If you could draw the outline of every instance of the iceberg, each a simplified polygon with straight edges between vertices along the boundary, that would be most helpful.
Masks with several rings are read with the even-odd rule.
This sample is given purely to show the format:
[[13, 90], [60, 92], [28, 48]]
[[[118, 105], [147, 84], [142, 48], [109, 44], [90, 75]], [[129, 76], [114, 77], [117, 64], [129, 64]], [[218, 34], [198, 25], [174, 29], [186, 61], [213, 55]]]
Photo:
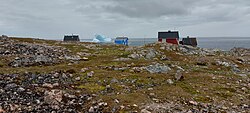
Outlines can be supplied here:
[[95, 37], [92, 41], [92, 42], [101, 43], [108, 43], [112, 42], [112, 39], [107, 37], [103, 35], [95, 35]]

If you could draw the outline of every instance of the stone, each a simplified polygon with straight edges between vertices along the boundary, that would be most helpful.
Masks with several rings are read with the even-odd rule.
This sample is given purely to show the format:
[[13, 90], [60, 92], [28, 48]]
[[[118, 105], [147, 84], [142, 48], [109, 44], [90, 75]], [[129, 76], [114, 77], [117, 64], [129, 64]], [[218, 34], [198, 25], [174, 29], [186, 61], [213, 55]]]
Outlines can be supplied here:
[[193, 105], [197, 106], [199, 104], [195, 101], [189, 101], [190, 104]]
[[151, 59], [155, 57], [156, 57], [156, 51], [154, 49], [150, 49], [146, 55], [145, 58], [147, 59]]
[[109, 82], [112, 83], [119, 83], [119, 81], [115, 78], [114, 78]]
[[21, 87], [19, 87], [17, 91], [20, 92], [26, 91], [25, 90], [25, 89]]
[[146, 109], [142, 109], [141, 112], [142, 113], [152, 113]]
[[41, 86], [48, 88], [53, 88], [53, 85], [48, 83], [45, 83]]
[[132, 59], [128, 58], [118, 58], [116, 59], [112, 60], [114, 61], [130, 61]]
[[130, 55], [127, 57], [134, 59], [139, 59], [140, 57], [140, 55], [135, 53]]
[[116, 103], [120, 103], [118, 99], [115, 99], [114, 102]]
[[181, 72], [177, 72], [175, 75], [175, 79], [176, 81], [180, 81], [184, 79], [184, 77], [182, 73]]
[[44, 97], [44, 101], [49, 104], [52, 105], [59, 105], [61, 103], [63, 95], [63, 92], [60, 90], [54, 89], [56, 90], [47, 91], [43, 94], [46, 95]]
[[170, 79], [168, 79], [167, 82], [168, 84], [172, 85], [174, 82]]
[[18, 86], [14, 83], [10, 84], [8, 84], [3, 88], [6, 90], [11, 90], [17, 87]]
[[91, 106], [88, 111], [88, 112], [92, 113], [96, 112], [95, 111], [94, 107]]
[[149, 89], [146, 89], [150, 91], [154, 89], [152, 88], [148, 88]]
[[51, 86], [55, 87], [59, 87], [59, 83], [55, 83]]
[[237, 66], [233, 65], [230, 67], [232, 67], [231, 70], [235, 73], [240, 73], [241, 71]]
[[203, 66], [207, 66], [209, 61], [208, 59], [204, 58], [200, 58], [196, 61], [197, 63], [197, 65]]
[[87, 73], [87, 77], [91, 78], [93, 76], [94, 72], [95, 71], [90, 71], [92, 72]]
[[146, 67], [146, 70], [151, 73], [166, 73], [172, 70], [171, 69], [171, 68], [165, 65], [163, 65], [158, 63], [154, 65], [150, 65]]
[[57, 78], [61, 75], [59, 73], [55, 73], [52, 75], [56, 78]]
[[138, 107], [138, 105], [136, 104], [131, 105], [134, 107]]
[[181, 71], [185, 71], [182, 67], [178, 66], [176, 66], [177, 69]]
[[0, 113], [5, 113], [5, 112], [0, 106]]
[[171, 59], [167, 58], [167, 57], [168, 56], [164, 55], [162, 56], [161, 56], [160, 60], [164, 61], [169, 60]]
[[230, 63], [229, 62], [217, 60], [215, 63], [215, 65], [223, 66], [228, 67], [230, 67]]
[[76, 77], [75, 79], [76, 81], [80, 81], [82, 79], [80, 77]]
[[155, 93], [149, 93], [150, 98], [151, 97], [155, 97]]
[[126, 107], [122, 105], [120, 106], [121, 110], [125, 108]]
[[242, 77], [247, 77], [247, 74], [237, 74]]
[[244, 58], [240, 57], [238, 57], [237, 60], [242, 63], [244, 63], [246, 60]]
[[83, 57], [79, 60], [85, 61], [89, 61], [89, 58], [85, 57]]

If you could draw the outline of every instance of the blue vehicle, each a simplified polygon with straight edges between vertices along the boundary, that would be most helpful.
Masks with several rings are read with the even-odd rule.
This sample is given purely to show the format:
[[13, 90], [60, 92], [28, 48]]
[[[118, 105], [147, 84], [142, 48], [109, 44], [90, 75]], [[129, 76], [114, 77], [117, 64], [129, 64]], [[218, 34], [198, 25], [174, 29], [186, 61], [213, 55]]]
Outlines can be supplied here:
[[128, 37], [117, 37], [115, 40], [115, 44], [124, 45], [128, 46]]

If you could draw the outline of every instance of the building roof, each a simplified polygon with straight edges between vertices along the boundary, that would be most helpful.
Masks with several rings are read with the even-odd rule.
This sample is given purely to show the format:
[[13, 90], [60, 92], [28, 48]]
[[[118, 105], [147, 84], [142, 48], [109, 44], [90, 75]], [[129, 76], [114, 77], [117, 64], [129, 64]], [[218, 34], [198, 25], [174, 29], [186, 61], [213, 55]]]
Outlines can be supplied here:
[[128, 39], [128, 37], [116, 37], [116, 39]]
[[175, 38], [179, 39], [179, 35], [178, 31], [169, 31], [167, 32], [158, 32], [158, 38], [170, 39], [174, 39]]
[[63, 36], [79, 36], [79, 34], [66, 34]]

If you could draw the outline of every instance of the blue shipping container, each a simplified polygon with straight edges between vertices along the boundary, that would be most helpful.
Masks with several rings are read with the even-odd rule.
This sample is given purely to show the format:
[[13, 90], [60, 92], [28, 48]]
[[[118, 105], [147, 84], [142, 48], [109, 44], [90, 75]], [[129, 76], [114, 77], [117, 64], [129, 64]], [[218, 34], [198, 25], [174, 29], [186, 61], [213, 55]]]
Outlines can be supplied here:
[[128, 46], [128, 37], [117, 37], [115, 40], [115, 44], [124, 45]]

